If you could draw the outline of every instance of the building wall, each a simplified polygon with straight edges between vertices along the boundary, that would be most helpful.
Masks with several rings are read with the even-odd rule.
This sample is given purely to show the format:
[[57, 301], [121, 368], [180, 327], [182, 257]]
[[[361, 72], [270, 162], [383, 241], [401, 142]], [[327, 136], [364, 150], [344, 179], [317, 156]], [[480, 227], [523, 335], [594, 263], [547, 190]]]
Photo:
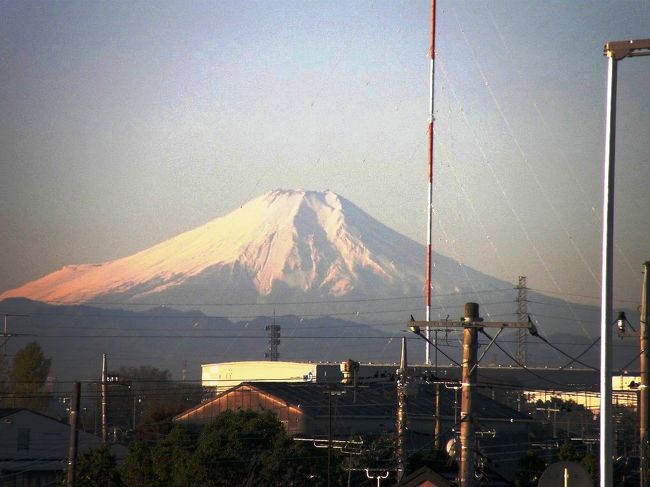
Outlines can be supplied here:
[[218, 393], [224, 391], [248, 381], [302, 382], [310, 382], [317, 380], [317, 363], [269, 361], [243, 361], [241, 362], [227, 362], [202, 365], [202, 386], [207, 387], [215, 387]]
[[[545, 401], [549, 401], [553, 398], [558, 398], [564, 401], [573, 401], [583, 406], [591, 411], [595, 415], [599, 414], [600, 407], [600, 392], [582, 391], [569, 392], [565, 391], [524, 391], [531, 402], [539, 400]], [[634, 382], [639, 385], [640, 377], [636, 376], [620, 375], [612, 377], [612, 405], [618, 406], [630, 407], [636, 409], [638, 397], [636, 389], [630, 388], [630, 383]]]

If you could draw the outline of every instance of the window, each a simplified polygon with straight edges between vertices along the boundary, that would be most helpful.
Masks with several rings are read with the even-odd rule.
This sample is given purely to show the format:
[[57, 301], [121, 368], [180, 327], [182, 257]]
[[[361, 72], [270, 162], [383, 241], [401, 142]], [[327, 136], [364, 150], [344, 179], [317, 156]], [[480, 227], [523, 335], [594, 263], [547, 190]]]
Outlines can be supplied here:
[[17, 428], [17, 451], [26, 450], [30, 449], [30, 428]]

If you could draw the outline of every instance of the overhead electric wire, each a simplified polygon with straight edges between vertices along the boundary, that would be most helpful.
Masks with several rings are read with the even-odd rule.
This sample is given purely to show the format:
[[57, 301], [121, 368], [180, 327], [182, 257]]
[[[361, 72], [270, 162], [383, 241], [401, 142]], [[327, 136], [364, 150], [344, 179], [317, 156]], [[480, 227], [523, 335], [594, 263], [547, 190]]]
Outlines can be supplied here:
[[[537, 288], [533, 288], [531, 287], [528, 289], [532, 290], [537, 291], [541, 293], [559, 295], [557, 294], [563, 295], [582, 298], [595, 299], [600, 299], [602, 296], [591, 295], [587, 295], [574, 293], [570, 293], [562, 291], [556, 291], [545, 289]], [[625, 302], [634, 304], [638, 304], [638, 300], [626, 299], [622, 299], [618, 298], [620, 299], [615, 299], [616, 302]]]
[[[521, 363], [506, 350], [496, 341], [494, 341], [494, 345], [498, 348], [515, 363], [528, 372], [532, 375], [540, 379], [552, 384], [559, 385], [564, 385], [557, 382], [549, 379], [541, 375], [536, 373], [529, 369], [526, 365]], [[477, 329], [488, 338], [491, 340], [493, 339], [490, 335], [481, 328]]]
[[[577, 359], [578, 359], [585, 355], [594, 345], [600, 341], [600, 336], [594, 340], [587, 348], [576, 357], [576, 359], [572, 359], [571, 361], [560, 367], [560, 369], [564, 369], [569, 366], [575, 362], [581, 363], [576, 360]], [[596, 370], [600, 370], [598, 369], [593, 369]]]
[[[431, 345], [439, 352], [454, 364], [459, 367], [462, 365], [450, 357], [440, 348], [439, 347], [437, 343], [424, 339]], [[424, 336], [420, 335], [418, 335], [422, 337]], [[395, 337], [398, 338], [400, 337]]]
[[[541, 340], [549, 346], [555, 350], [571, 360], [571, 361], [568, 365], [572, 363], [578, 363], [583, 366], [596, 371], [600, 370], [600, 369], [591, 365], [585, 363], [579, 360], [579, 357], [573, 357], [565, 352], [561, 349], [553, 344], [540, 334], [536, 334], [535, 337]], [[596, 342], [596, 340], [583, 352], [582, 352], [580, 356], [584, 355]]]
[[647, 352], [648, 348], [644, 349], [637, 355], [631, 360], [619, 369], [619, 371], [623, 372], [627, 367], [640, 358], [640, 356]]

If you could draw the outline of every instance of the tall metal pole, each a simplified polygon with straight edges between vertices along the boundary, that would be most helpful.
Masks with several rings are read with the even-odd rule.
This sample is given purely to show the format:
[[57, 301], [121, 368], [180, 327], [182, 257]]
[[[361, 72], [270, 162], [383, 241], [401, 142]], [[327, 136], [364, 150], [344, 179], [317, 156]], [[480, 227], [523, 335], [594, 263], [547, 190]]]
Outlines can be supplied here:
[[464, 320], [469, 323], [463, 330], [464, 337], [463, 348], [461, 401], [460, 436], [459, 487], [470, 487], [474, 486], [475, 452], [475, 430], [473, 408], [474, 391], [477, 375], [477, 352], [478, 330], [474, 323], [479, 319], [479, 305], [475, 303], [466, 303]]
[[[431, 15], [430, 58], [430, 96], [428, 130], [428, 196], [427, 219], [427, 239], [426, 262], [425, 295], [425, 320], [430, 322], [431, 316], [431, 286], [432, 264], [432, 236], [433, 188], [433, 172], [434, 150], [434, 84], [435, 38], [435, 26], [436, 0], [431, 0]], [[431, 365], [430, 348], [430, 344], [428, 340], [425, 345], [425, 364]], [[426, 337], [429, 341], [431, 331], [428, 325], [425, 330]]]
[[396, 448], [397, 470], [397, 486], [401, 482], [404, 472], [406, 455], [405, 448], [406, 412], [407, 382], [408, 381], [407, 372], [407, 359], [406, 338], [402, 336], [401, 347], [400, 367], [397, 372], [397, 396], [398, 402], [396, 422], [396, 429], [397, 437]]
[[327, 455], [327, 486], [331, 487], [331, 464], [332, 442], [332, 391], [328, 389], [328, 432]]
[[108, 443], [108, 437], [107, 404], [107, 358], [106, 353], [102, 353], [102, 358], [101, 388], [101, 413], [102, 435], [102, 444], [105, 445]]
[[80, 382], [74, 382], [70, 407], [69, 423], [70, 427], [68, 460], [67, 477], [67, 487], [74, 487], [75, 485], [76, 462], [77, 456], [78, 434], [78, 423], [80, 396]]
[[650, 480], [650, 400], [650, 391], [648, 381], [650, 377], [650, 356], [648, 348], [650, 341], [648, 335], [648, 324], [650, 317], [650, 310], [648, 306], [648, 291], [650, 287], [650, 262], [643, 263], [643, 277], [641, 311], [640, 322], [640, 375], [639, 398], [640, 443], [640, 483], [641, 487], [647, 486]]
[[650, 55], [650, 39], [638, 39], [634, 40], [607, 42], [604, 47], [604, 53], [608, 60], [607, 99], [606, 106], [606, 130], [604, 172], [602, 268], [601, 316], [600, 398], [600, 487], [608, 487], [613, 485], [613, 472], [612, 449], [613, 432], [611, 410], [612, 397], [611, 370], [612, 347], [611, 341], [612, 295], [613, 226], [614, 206], [615, 147], [616, 119], [617, 62], [627, 57], [646, 56]]
[[[439, 451], [441, 447], [441, 405], [440, 384], [436, 382], [435, 387], [435, 409], [434, 432], [434, 448]], [[436, 380], [438, 376], [438, 331], [436, 328], [435, 333], [435, 350], [434, 355], [435, 361], [434, 368]]]
[[604, 166], [603, 205], [602, 257], [601, 284], [601, 315], [600, 326], [601, 340], [600, 363], [600, 446], [599, 450], [600, 470], [600, 487], [611, 487], [613, 483], [612, 438], [613, 431], [611, 410], [612, 400], [611, 366], [612, 360], [611, 328], [612, 316], [612, 275], [614, 199], [616, 102], [617, 60], [612, 51], [607, 51], [608, 63], [605, 154]]
[[436, 450], [440, 450], [441, 446], [441, 405], [440, 384], [436, 382], [435, 387], [435, 412], [434, 439], [434, 447]]

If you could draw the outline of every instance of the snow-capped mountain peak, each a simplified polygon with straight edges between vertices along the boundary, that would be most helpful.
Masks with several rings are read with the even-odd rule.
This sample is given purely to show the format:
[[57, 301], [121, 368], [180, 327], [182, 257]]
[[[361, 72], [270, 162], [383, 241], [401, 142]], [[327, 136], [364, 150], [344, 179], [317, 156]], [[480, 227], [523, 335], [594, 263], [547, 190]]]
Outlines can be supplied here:
[[423, 284], [421, 274], [422, 246], [390, 229], [365, 213], [349, 201], [331, 191], [274, 190], [255, 198], [232, 212], [133, 255], [99, 264], [71, 265], [17, 288], [1, 294], [0, 298], [20, 296], [47, 302], [86, 302], [95, 300], [122, 301], [160, 300], [168, 296], [217, 299], [228, 294], [241, 296], [253, 292], [259, 297], [285, 292], [322, 296], [372, 295], [421, 293]]

